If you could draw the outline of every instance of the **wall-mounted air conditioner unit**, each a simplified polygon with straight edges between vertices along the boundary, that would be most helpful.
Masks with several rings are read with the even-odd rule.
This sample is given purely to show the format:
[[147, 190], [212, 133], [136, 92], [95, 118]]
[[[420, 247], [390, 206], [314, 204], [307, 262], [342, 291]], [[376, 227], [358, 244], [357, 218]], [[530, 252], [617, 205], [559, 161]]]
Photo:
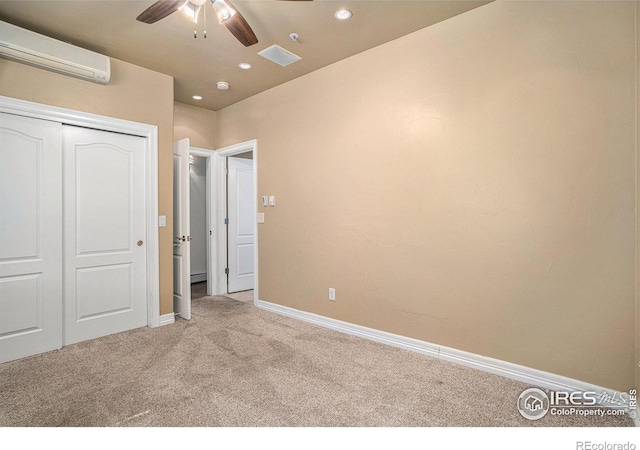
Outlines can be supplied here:
[[5, 22], [0, 21], [0, 56], [31, 65], [102, 84], [108, 84], [110, 77], [110, 61], [109, 57], [57, 40], [33, 32]]

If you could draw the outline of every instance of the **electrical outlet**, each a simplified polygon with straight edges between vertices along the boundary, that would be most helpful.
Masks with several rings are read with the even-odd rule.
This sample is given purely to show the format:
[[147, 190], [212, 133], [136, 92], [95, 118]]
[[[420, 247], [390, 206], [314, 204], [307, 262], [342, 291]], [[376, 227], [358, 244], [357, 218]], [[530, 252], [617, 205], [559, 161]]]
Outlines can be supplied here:
[[336, 299], [336, 293], [334, 288], [329, 288], [329, 300], [331, 301], [335, 301]]

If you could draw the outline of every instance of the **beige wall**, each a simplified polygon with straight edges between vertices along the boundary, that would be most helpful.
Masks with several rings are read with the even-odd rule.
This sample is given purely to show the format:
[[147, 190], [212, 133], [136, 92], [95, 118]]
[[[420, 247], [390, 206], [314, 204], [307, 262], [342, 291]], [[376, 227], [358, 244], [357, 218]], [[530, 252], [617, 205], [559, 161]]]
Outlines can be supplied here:
[[65, 76], [6, 60], [0, 58], [0, 95], [96, 114], [150, 124], [157, 125], [159, 132], [159, 215], [167, 215], [167, 228], [159, 228], [160, 252], [160, 314], [168, 314], [173, 311], [172, 254], [172, 175], [173, 109], [173, 79], [168, 76], [120, 61], [112, 59], [112, 77], [110, 83], [105, 86]]
[[[636, 265], [635, 269], [636, 283], [636, 290], [635, 295], [636, 300], [635, 319], [636, 323], [635, 346], [635, 376], [636, 390], [640, 390], [640, 283], [638, 283], [638, 274], [640, 258], [640, 243], [637, 237], [640, 236], [640, 212], [636, 207]], [[640, 137], [637, 130], [640, 130], [640, 116], [637, 112], [640, 108], [640, 98], [637, 93], [640, 92], [640, 75], [636, 64], [636, 156], [640, 150]], [[636, 0], [636, 52], [640, 51], [640, 32], [638, 32], [637, 26], [640, 22], [640, 1]], [[636, 192], [635, 190], [636, 205], [640, 200], [640, 186], [637, 174], [640, 173], [640, 158], [636, 157]], [[636, 57], [640, 56], [637, 53]]]
[[[276, 195], [278, 207], [263, 209], [267, 220], [260, 227], [260, 298], [266, 301], [519, 364], [616, 389], [629, 390], [634, 382], [634, 324], [635, 2], [496, 2], [368, 51], [219, 111], [217, 147], [258, 138], [259, 195]], [[328, 287], [336, 288], [337, 301], [327, 301]]]
[[190, 138], [190, 146], [199, 148], [210, 149], [215, 149], [216, 125], [216, 112], [197, 107], [176, 102], [174, 105], [174, 139], [178, 140], [186, 138]]

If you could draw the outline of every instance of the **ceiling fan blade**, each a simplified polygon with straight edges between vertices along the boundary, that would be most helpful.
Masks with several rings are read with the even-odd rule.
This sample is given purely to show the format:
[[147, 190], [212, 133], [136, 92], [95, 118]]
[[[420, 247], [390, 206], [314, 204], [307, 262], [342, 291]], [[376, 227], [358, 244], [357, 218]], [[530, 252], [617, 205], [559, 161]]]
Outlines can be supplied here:
[[255, 34], [247, 22], [237, 9], [227, 0], [224, 1], [237, 12], [232, 17], [223, 22], [223, 23], [232, 34], [246, 47], [256, 44], [258, 40]]
[[166, 17], [179, 9], [188, 0], [158, 0], [138, 16], [137, 20], [148, 24], [152, 24]]

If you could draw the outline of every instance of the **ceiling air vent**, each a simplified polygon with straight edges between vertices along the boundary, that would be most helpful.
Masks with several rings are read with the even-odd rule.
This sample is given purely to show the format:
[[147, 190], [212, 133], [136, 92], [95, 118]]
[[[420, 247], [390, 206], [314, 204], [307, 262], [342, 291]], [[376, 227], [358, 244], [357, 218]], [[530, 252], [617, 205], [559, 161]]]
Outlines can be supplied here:
[[301, 59], [302, 58], [292, 53], [277, 45], [273, 45], [257, 53], [261, 56], [283, 67], [284, 67]]

